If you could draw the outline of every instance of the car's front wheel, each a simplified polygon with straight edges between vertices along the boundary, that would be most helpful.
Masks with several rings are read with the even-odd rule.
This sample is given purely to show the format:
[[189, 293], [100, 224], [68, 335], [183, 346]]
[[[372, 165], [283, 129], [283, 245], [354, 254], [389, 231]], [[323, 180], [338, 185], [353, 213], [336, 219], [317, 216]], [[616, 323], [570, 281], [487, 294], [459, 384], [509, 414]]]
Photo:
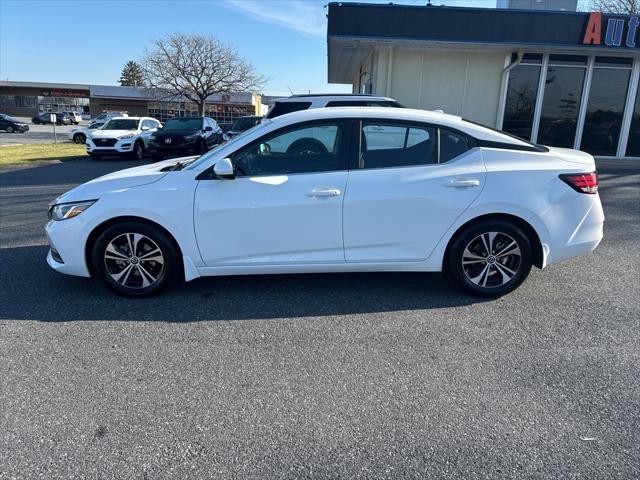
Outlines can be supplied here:
[[73, 137], [73, 139], [74, 143], [79, 144], [83, 144], [86, 142], [86, 138], [85, 134], [81, 133], [76, 133]]
[[144, 156], [144, 145], [141, 141], [137, 141], [134, 145], [132, 153], [132, 157], [137, 160], [142, 160]]
[[132, 297], [141, 297], [155, 294], [168, 287], [177, 278], [178, 268], [178, 258], [176, 249], [166, 234], [156, 227], [137, 222], [124, 222], [111, 226], [99, 235], [93, 246], [92, 255], [92, 263], [94, 271], [105, 285], [120, 295]]
[[14, 128], [10, 125], [6, 127], [6, 132], [8, 133], [12, 133], [14, 132]]
[[459, 234], [452, 244], [449, 252], [447, 266], [448, 272], [453, 279], [461, 288], [470, 293], [478, 296], [495, 297], [506, 294], [516, 289], [527, 278], [532, 266], [531, 245], [529, 239], [520, 228], [506, 221], [497, 220], [483, 222], [470, 227]]

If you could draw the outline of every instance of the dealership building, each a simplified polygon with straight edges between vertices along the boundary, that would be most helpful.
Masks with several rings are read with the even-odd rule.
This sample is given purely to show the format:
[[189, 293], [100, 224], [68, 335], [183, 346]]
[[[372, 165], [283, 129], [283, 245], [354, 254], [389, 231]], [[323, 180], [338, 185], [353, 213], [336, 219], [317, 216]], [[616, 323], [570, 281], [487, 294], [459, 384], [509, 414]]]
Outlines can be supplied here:
[[[175, 116], [198, 115], [197, 106], [180, 98], [151, 89], [135, 87], [27, 82], [0, 81], [0, 112], [19, 117], [31, 117], [43, 112], [74, 111], [88, 114], [94, 117], [106, 111], [125, 111], [131, 116], [150, 116], [162, 121]], [[259, 114], [261, 110], [260, 96], [252, 93], [231, 93], [210, 96], [207, 101], [205, 114], [221, 124], [231, 124], [236, 117]]]
[[584, 150], [600, 157], [640, 159], [640, 92], [638, 88], [640, 69], [640, 36], [637, 16], [505, 8], [492, 9], [431, 6], [382, 5], [340, 2], [328, 4], [328, 79], [330, 83], [352, 84], [354, 92], [390, 96], [408, 107], [445, 111], [488, 126], [501, 129], [536, 143]]

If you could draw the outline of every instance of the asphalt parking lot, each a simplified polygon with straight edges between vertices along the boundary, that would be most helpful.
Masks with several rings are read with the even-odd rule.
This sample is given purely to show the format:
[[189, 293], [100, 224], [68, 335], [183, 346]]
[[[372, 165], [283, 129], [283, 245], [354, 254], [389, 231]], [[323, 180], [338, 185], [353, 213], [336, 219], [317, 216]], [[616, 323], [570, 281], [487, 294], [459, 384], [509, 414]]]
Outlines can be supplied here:
[[[29, 131], [24, 133], [8, 133], [4, 131], [0, 131], [0, 145], [33, 144], [44, 144], [53, 143], [54, 140], [53, 125], [33, 125], [28, 119], [24, 119], [29, 125]], [[72, 129], [90, 125], [88, 121], [84, 121], [77, 125], [64, 125], [56, 126], [56, 137], [58, 142], [70, 142], [68, 135]]]
[[117, 298], [91, 280], [63, 276], [48, 269], [44, 231], [47, 203], [64, 191], [95, 176], [135, 164], [129, 161], [77, 161], [0, 171], [0, 399], [1, 409], [0, 478], [536, 478], [640, 478], [640, 166], [601, 166], [601, 194], [607, 218], [604, 241], [594, 253], [533, 273], [519, 290], [496, 301], [483, 301], [463, 295], [437, 274], [352, 274], [234, 277], [203, 279], [176, 287], [163, 296], [141, 300]]

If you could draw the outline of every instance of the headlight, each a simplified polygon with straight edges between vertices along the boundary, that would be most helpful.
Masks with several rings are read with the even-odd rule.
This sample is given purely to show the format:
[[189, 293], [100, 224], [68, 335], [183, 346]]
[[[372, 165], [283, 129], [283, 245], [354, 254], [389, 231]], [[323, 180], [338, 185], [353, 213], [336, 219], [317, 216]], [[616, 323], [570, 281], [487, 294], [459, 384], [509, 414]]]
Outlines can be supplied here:
[[66, 220], [75, 217], [91, 206], [97, 200], [91, 200], [91, 201], [68, 203], [53, 205], [49, 206], [48, 215], [49, 219], [56, 221]]
[[118, 137], [120, 139], [129, 139], [134, 137], [136, 135], [132, 134], [129, 134], [125, 135]]

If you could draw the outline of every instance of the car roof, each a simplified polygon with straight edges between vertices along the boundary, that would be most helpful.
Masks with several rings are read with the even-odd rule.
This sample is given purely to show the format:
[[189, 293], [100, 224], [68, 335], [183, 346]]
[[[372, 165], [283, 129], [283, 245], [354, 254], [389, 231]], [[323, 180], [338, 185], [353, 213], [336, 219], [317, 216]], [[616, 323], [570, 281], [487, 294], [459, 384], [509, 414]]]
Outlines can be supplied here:
[[274, 128], [307, 121], [341, 118], [354, 118], [431, 123], [439, 126], [452, 128], [463, 132], [477, 139], [526, 146], [532, 145], [527, 142], [494, 129], [467, 121], [460, 116], [434, 111], [403, 108], [381, 107], [324, 107], [326, 108], [309, 109], [286, 114], [267, 120]]

